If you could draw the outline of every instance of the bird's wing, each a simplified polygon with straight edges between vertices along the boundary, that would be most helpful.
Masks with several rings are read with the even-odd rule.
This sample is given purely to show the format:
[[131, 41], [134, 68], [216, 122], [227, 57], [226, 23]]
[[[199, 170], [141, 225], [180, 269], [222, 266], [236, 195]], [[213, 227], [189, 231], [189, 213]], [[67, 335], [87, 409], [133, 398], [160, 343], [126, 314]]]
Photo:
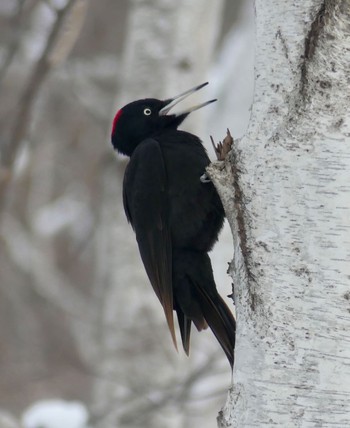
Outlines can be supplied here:
[[177, 348], [174, 326], [173, 315], [172, 259], [172, 247], [169, 220], [169, 207], [166, 170], [161, 149], [158, 142], [153, 139], [147, 139], [136, 148], [132, 155], [124, 176], [123, 193], [123, 198], [125, 213], [135, 232], [141, 257], [151, 284], [162, 305], [175, 347]]

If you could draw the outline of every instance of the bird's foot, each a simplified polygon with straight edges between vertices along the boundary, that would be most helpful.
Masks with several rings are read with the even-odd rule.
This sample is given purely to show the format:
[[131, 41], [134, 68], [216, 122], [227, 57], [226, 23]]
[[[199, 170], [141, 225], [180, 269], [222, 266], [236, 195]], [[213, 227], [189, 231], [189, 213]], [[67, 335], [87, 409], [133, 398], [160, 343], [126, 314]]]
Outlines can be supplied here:
[[211, 180], [207, 174], [205, 173], [200, 176], [200, 181], [203, 183], [207, 183], [211, 182]]
[[225, 159], [227, 155], [230, 151], [232, 147], [233, 142], [234, 142], [233, 138], [230, 133], [229, 129], [227, 129], [227, 134], [223, 141], [221, 143], [221, 141], [217, 144], [216, 145], [212, 136], [210, 137], [211, 141], [218, 160], [221, 161], [225, 160]]

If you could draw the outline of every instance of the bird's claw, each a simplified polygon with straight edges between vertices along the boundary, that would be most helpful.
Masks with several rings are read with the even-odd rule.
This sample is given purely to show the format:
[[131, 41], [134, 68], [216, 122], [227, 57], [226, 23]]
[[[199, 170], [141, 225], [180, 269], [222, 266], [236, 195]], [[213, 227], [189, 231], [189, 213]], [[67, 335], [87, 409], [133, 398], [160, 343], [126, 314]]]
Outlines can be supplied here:
[[203, 183], [207, 183], [211, 182], [211, 180], [206, 173], [202, 174], [200, 177], [200, 181]]

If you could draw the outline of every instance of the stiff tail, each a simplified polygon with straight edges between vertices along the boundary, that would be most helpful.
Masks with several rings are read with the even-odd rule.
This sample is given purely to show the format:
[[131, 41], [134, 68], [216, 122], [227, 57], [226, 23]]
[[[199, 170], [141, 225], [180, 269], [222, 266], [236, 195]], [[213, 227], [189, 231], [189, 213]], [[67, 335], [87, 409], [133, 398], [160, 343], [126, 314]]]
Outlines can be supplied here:
[[236, 328], [236, 323], [234, 318], [228, 307], [219, 294], [216, 292], [215, 298], [212, 293], [209, 294], [206, 289], [196, 283], [194, 283], [201, 308], [202, 309], [204, 318], [213, 332], [225, 353], [232, 368], [234, 363], [235, 332]]
[[236, 322], [231, 312], [226, 304], [217, 291], [213, 276], [210, 259], [207, 253], [186, 250], [179, 250], [174, 254], [173, 263], [174, 304], [180, 327], [183, 348], [188, 356], [189, 353], [191, 322], [193, 322], [199, 331], [208, 327], [208, 325], [213, 332], [224, 351], [232, 368], [234, 361], [234, 354]]
[[187, 355], [189, 355], [190, 342], [191, 324], [191, 319], [187, 317], [179, 307], [176, 309], [181, 335], [182, 342], [184, 350]]

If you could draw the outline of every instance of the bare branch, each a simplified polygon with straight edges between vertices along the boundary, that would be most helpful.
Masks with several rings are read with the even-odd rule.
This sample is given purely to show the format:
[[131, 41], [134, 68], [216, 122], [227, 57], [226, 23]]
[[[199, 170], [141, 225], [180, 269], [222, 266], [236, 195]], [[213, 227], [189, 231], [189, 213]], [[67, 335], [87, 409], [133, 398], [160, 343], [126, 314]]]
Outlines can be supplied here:
[[40, 58], [35, 65], [30, 75], [24, 90], [18, 104], [18, 113], [16, 116], [11, 136], [7, 145], [5, 145], [1, 154], [2, 167], [4, 170], [0, 176], [0, 200], [10, 179], [13, 164], [21, 144], [27, 133], [35, 100], [40, 90], [52, 67], [51, 56], [57, 47], [58, 40], [61, 35], [61, 30], [69, 13], [70, 13], [77, 0], [68, 0], [67, 4], [61, 9], [57, 11], [57, 16], [47, 40], [46, 45]]
[[11, 20], [12, 24], [13, 32], [9, 43], [7, 49], [4, 60], [0, 68], [0, 83], [1, 83], [6, 74], [6, 73], [14, 58], [18, 51], [20, 45], [21, 27], [22, 17], [23, 11], [23, 7], [25, 0], [18, 0], [17, 10], [15, 12]]

